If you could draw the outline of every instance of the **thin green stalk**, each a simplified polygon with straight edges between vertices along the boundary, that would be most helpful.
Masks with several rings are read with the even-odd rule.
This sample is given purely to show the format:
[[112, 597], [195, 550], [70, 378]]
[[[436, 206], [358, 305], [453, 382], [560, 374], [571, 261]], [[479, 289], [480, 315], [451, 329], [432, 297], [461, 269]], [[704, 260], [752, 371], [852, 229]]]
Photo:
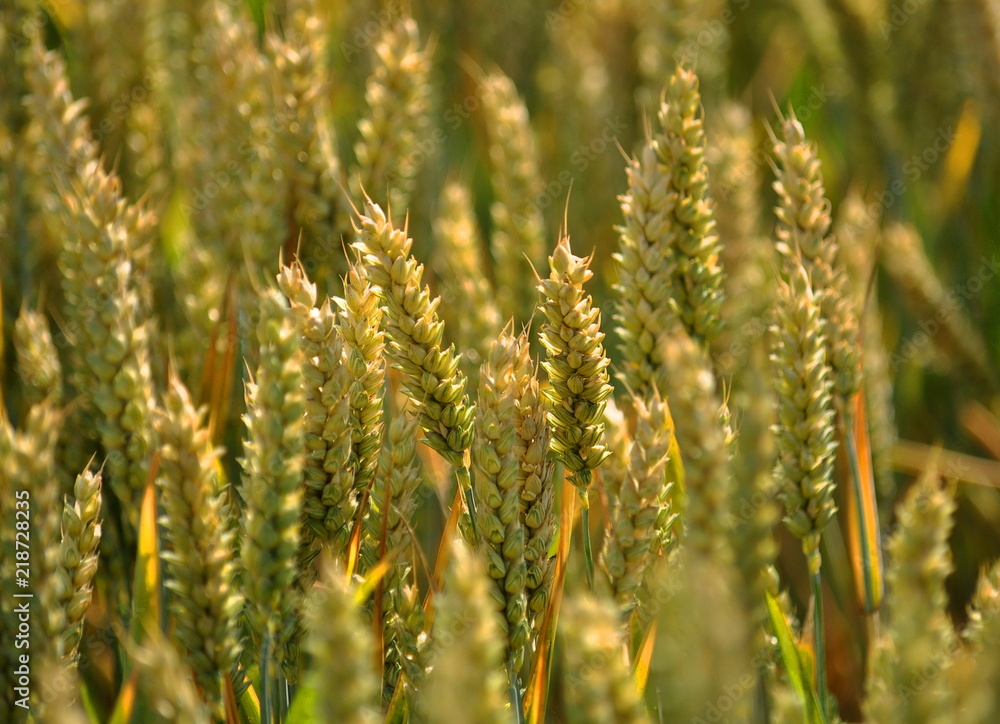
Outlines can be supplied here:
[[272, 720], [271, 713], [272, 709], [270, 700], [271, 694], [271, 687], [269, 684], [269, 674], [271, 654], [271, 646], [270, 633], [265, 633], [262, 642], [260, 673], [260, 682], [261, 692], [260, 696], [261, 720], [262, 724], [272, 724]]
[[589, 518], [589, 503], [587, 499], [587, 493], [581, 489], [580, 495], [583, 506], [581, 512], [581, 520], [583, 531], [583, 540], [585, 564], [587, 580], [589, 589], [593, 592], [594, 586], [594, 564], [591, 540]]
[[479, 540], [479, 535], [476, 522], [477, 514], [474, 491], [472, 486], [470, 472], [467, 465], [460, 465], [455, 468], [457, 481], [462, 490], [466, 500], [473, 538], [477, 541]]
[[825, 644], [822, 593], [821, 574], [818, 569], [810, 573], [813, 601], [814, 623], [814, 645], [816, 660], [817, 691], [823, 720], [828, 722], [828, 713], [829, 709], [826, 682]]
[[509, 671], [511, 708], [516, 717], [515, 724], [525, 724], [519, 677], [512, 659], [508, 661]]

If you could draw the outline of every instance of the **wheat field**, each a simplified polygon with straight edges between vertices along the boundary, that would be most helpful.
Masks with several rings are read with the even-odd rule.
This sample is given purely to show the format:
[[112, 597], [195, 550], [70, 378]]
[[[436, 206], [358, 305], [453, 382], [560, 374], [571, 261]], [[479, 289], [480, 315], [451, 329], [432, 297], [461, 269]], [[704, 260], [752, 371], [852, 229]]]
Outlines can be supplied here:
[[448, 0], [184, 0], [2, 0], [0, 29], [0, 723], [439, 724], [992, 723], [1000, 720], [1000, 248], [1000, 144], [1000, 8], [995, 1], [739, 0]]

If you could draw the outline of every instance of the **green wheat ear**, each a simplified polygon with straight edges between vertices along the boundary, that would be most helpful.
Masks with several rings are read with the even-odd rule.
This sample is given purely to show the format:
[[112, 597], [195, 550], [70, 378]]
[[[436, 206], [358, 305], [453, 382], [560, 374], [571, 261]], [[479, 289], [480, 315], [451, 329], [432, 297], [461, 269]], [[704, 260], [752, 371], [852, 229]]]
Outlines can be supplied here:
[[235, 585], [236, 564], [232, 557], [235, 531], [230, 528], [225, 496], [218, 488], [216, 469], [222, 450], [212, 448], [209, 429], [204, 423], [205, 409], [196, 410], [186, 388], [175, 378], [155, 419], [161, 442], [158, 483], [163, 514], [160, 521], [164, 534], [165, 587], [170, 591], [169, 608], [176, 638], [183, 647], [185, 660], [190, 665], [203, 696], [217, 716], [224, 711], [224, 676], [232, 671], [239, 659], [238, 618], [244, 600]]
[[84, 619], [90, 606], [93, 594], [93, 580], [99, 564], [98, 553], [102, 535], [102, 529], [100, 520], [102, 503], [102, 473], [92, 471], [89, 466], [76, 478], [72, 497], [68, 496], [64, 499], [61, 525], [60, 566], [65, 579], [62, 600], [68, 626], [64, 636], [63, 666], [74, 668], [79, 660], [78, 650], [83, 637]]
[[830, 372], [827, 364], [825, 327], [816, 293], [812, 289], [801, 266], [797, 275], [780, 287], [775, 321], [772, 327], [773, 340], [771, 358], [776, 379], [778, 419], [774, 427], [778, 451], [778, 458], [774, 475], [786, 512], [785, 521], [792, 533], [801, 539], [811, 573], [818, 573], [821, 562], [819, 548], [821, 533], [835, 512], [833, 466], [836, 443], [834, 435]]
[[636, 429], [630, 446], [627, 471], [618, 490], [616, 503], [609, 513], [610, 521], [602, 554], [602, 563], [611, 583], [612, 592], [620, 607], [628, 613], [635, 605], [635, 593], [642, 582], [648, 564], [652, 557], [652, 549], [663, 529], [657, 523], [665, 515], [668, 524], [664, 527], [669, 531], [677, 514], [670, 510], [669, 499], [670, 487], [667, 467], [671, 437], [670, 415], [666, 403], [656, 393], [647, 403], [637, 397], [633, 399], [636, 421]]
[[322, 570], [319, 579], [320, 584], [306, 599], [309, 629], [313, 632], [307, 643], [313, 659], [309, 680], [317, 693], [314, 711], [318, 721], [342, 722], [346, 724], [375, 724], [378, 720], [378, 681], [371, 667], [372, 638], [369, 627], [363, 619], [354, 588], [345, 582], [345, 574], [338, 564], [327, 564]]
[[433, 635], [435, 643], [433, 667], [428, 677], [421, 701], [421, 710], [429, 724], [506, 724], [513, 720], [513, 714], [506, 710], [503, 670], [503, 639], [493, 612], [491, 585], [482, 561], [475, 557], [460, 540], [453, 541], [453, 557], [437, 603]]
[[519, 354], [517, 339], [504, 332], [492, 345], [488, 358], [481, 368], [476, 415], [476, 431], [472, 452], [478, 523], [492, 587], [491, 598], [507, 640], [506, 652], [512, 675], [520, 671], [531, 632], [527, 615], [525, 545], [526, 533], [522, 508], [520, 465], [515, 449], [517, 442], [516, 378], [515, 371]]
[[537, 286], [543, 297], [541, 309], [546, 318], [540, 329], [540, 337], [548, 356], [542, 364], [547, 373], [551, 387], [544, 393], [550, 404], [549, 420], [552, 431], [551, 449], [569, 472], [585, 506], [593, 471], [610, 455], [603, 443], [605, 402], [612, 392], [607, 369], [610, 363], [603, 345], [605, 335], [601, 330], [601, 311], [595, 307], [591, 296], [584, 291], [584, 284], [594, 276], [589, 268], [590, 258], [577, 257], [572, 253], [568, 236], [563, 236], [549, 260], [550, 275]]
[[257, 330], [260, 358], [255, 380], [247, 384], [245, 421], [247, 432], [241, 464], [243, 468], [242, 495], [245, 503], [240, 544], [242, 579], [247, 605], [247, 619], [253, 633], [271, 643], [279, 663], [283, 656], [282, 623], [288, 620], [297, 603], [293, 595], [293, 586], [297, 573], [297, 551], [300, 541], [305, 402], [298, 332], [288, 318], [288, 304], [278, 290], [265, 290], [259, 298], [260, 319]]
[[[898, 509], [899, 529], [887, 544], [888, 561], [886, 602], [890, 613], [889, 623], [881, 639], [877, 642], [865, 711], [874, 722], [945, 722], [954, 720], [955, 690], [949, 685], [948, 676], [953, 660], [951, 652], [956, 648], [955, 633], [947, 611], [945, 580], [954, 570], [948, 541], [953, 526], [955, 507], [953, 489], [942, 487], [935, 460], [905, 497]], [[928, 677], [924, 672], [930, 661], [935, 662], [935, 676]]]
[[564, 614], [560, 619], [560, 629], [565, 647], [566, 669], [565, 677], [568, 710], [574, 722], [585, 724], [601, 724], [605, 722], [620, 724], [646, 724], [650, 721], [632, 676], [622, 657], [623, 643], [618, 611], [611, 601], [583, 597], [567, 600]]
[[369, 201], [355, 228], [357, 239], [355, 246], [363, 256], [365, 274], [382, 301], [388, 345], [386, 351], [394, 366], [401, 372], [404, 391], [413, 402], [424, 434], [424, 442], [457, 468], [466, 468], [468, 450], [472, 437], [473, 408], [466, 393], [466, 379], [459, 368], [461, 356], [453, 347], [443, 348], [443, 325], [436, 310], [441, 298], [431, 296], [429, 288], [422, 284], [423, 268], [410, 254], [412, 243], [405, 231], [396, 229], [379, 206]]

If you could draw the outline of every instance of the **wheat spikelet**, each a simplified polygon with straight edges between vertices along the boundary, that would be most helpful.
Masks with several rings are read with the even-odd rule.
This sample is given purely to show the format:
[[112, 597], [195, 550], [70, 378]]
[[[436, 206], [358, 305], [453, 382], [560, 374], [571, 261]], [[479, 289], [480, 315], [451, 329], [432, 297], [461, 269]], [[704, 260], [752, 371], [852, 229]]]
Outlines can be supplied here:
[[388, 446], [383, 447], [378, 473], [372, 484], [362, 529], [358, 567], [360, 573], [366, 574], [388, 555], [393, 563], [380, 582], [383, 593], [382, 614], [385, 633], [385, 695], [390, 698], [403, 670], [411, 684], [418, 685], [422, 675], [422, 611], [413, 598], [416, 594], [410, 583], [412, 569], [410, 564], [412, 539], [409, 532], [410, 519], [417, 504], [415, 496], [421, 481], [421, 475], [416, 442], [417, 416], [403, 413], [393, 420], [388, 430]]
[[354, 487], [359, 494], [368, 488], [376, 472], [382, 429], [382, 404], [385, 373], [384, 350], [384, 334], [381, 329], [382, 312], [376, 291], [367, 280], [363, 268], [352, 264], [345, 280], [344, 298], [334, 299], [340, 308], [337, 324], [338, 331], [346, 346], [346, 365], [349, 378], [348, 395], [351, 425], [351, 447], [349, 464], [354, 474]]
[[828, 234], [831, 224], [830, 203], [825, 196], [820, 165], [815, 146], [806, 141], [802, 126], [791, 112], [782, 123], [782, 140], [774, 139], [777, 178], [773, 185], [780, 201], [775, 210], [778, 221], [775, 232], [777, 239], [776, 249], [782, 259], [786, 278], [795, 275], [800, 264], [804, 267], [817, 298], [826, 327], [826, 364], [830, 367], [835, 406], [844, 415], [850, 415], [850, 405], [861, 384], [858, 321], [854, 298], [849, 290], [847, 274], [839, 258], [839, 247], [836, 237]]
[[607, 369], [609, 362], [603, 346], [604, 335], [600, 330], [600, 310], [594, 307], [591, 296], [584, 292], [583, 286], [593, 275], [589, 268], [590, 259], [573, 256], [568, 237], [563, 236], [549, 260], [550, 277], [540, 281], [539, 288], [544, 300], [541, 308], [546, 318], [540, 329], [540, 337], [548, 358], [542, 363], [552, 386], [543, 393], [550, 404], [549, 421], [552, 432], [551, 449], [571, 475], [586, 508], [587, 492], [593, 472], [609, 454], [603, 443], [605, 401], [612, 392]]
[[638, 158], [631, 159], [626, 169], [630, 191], [619, 198], [623, 216], [616, 259], [619, 279], [615, 286], [618, 329], [624, 361], [622, 376], [636, 394], [645, 395], [653, 384], [662, 388], [669, 371], [664, 369], [657, 342], [678, 319], [689, 333], [707, 345], [719, 335], [723, 275], [719, 261], [720, 247], [708, 192], [708, 172], [704, 158], [705, 140], [696, 75], [682, 66], [670, 79], [659, 109], [659, 128], [645, 143]]
[[158, 633], [153, 637], [148, 639], [140, 646], [133, 646], [129, 657], [134, 663], [139, 689], [158, 721], [171, 724], [209, 724], [213, 719], [202, 701], [189, 671], [171, 641]]
[[419, 28], [413, 18], [405, 17], [385, 27], [374, 47], [375, 68], [366, 85], [365, 97], [369, 114], [358, 123], [359, 139], [354, 148], [358, 166], [349, 179], [352, 196], [358, 203], [372, 193], [379, 204], [393, 210], [407, 209], [416, 175], [425, 160], [425, 153], [417, 145], [429, 126], [431, 60], [429, 50], [420, 48]]
[[[352, 468], [349, 464], [352, 442], [349, 390], [349, 379], [343, 347], [330, 299], [317, 308], [317, 290], [307, 277], [300, 262], [282, 268], [278, 278], [279, 287], [289, 300], [290, 323], [298, 329], [302, 358], [302, 370], [306, 408], [304, 421], [305, 461], [302, 511], [303, 515], [295, 590], [302, 595], [314, 584], [316, 574], [314, 560], [324, 545], [336, 558], [342, 556], [346, 550], [357, 509]], [[286, 652], [286, 678], [293, 682], [297, 681], [297, 665], [302, 640], [306, 634], [301, 616], [297, 613], [285, 625], [288, 629]]]
[[679, 67], [668, 82], [658, 114], [660, 126], [653, 139], [658, 164], [669, 171], [667, 193], [675, 197], [668, 216], [669, 254], [673, 262], [671, 274], [671, 296], [680, 320], [689, 334], [706, 345], [711, 343], [719, 333], [720, 320], [719, 313], [723, 299], [723, 272], [719, 262], [720, 246], [714, 219], [713, 205], [708, 193], [708, 171], [704, 157], [706, 144], [701, 111], [698, 77], [685, 67]]
[[731, 560], [732, 551], [728, 541], [728, 528], [733, 487], [730, 473], [726, 432], [720, 417], [721, 403], [716, 392], [716, 383], [704, 351], [681, 327], [675, 327], [673, 334], [665, 335], [660, 341], [665, 369], [670, 371], [665, 391], [676, 426], [676, 436], [684, 467], [687, 502], [682, 514], [688, 545], [696, 553], [708, 559]]
[[498, 299], [504, 317], [523, 323], [528, 321], [534, 309], [530, 283], [533, 269], [540, 268], [544, 262], [546, 249], [543, 218], [538, 204], [541, 188], [536, 145], [526, 108], [510, 78], [498, 71], [483, 79], [479, 89], [485, 115], [489, 140], [488, 152], [495, 197], [491, 212], [494, 229], [490, 242], [495, 263]]
[[279, 663], [283, 655], [281, 632], [282, 622], [288, 620], [297, 603], [292, 588], [297, 572], [297, 551], [300, 541], [305, 399], [302, 391], [303, 379], [297, 331], [287, 318], [288, 304], [277, 290], [266, 290], [260, 296], [260, 320], [257, 331], [260, 348], [260, 361], [254, 381], [247, 384], [247, 411], [244, 417], [247, 430], [244, 455], [240, 462], [244, 470], [242, 496], [245, 502], [240, 543], [242, 582], [247, 604], [247, 619], [253, 631], [272, 640]]
[[[306, 408], [304, 423], [305, 453], [302, 545], [318, 551], [318, 544], [329, 544], [334, 555], [338, 555], [346, 548], [357, 504], [353, 494], [353, 471], [349, 464], [351, 444], [349, 380], [342, 340], [336, 325], [336, 318], [329, 299], [317, 308], [317, 288], [309, 280], [302, 265], [297, 262], [283, 268], [278, 276], [279, 287], [289, 301], [291, 323], [299, 329]], [[302, 562], [308, 565], [312, 556]]]
[[623, 611], [629, 611], [635, 606], [634, 593], [642, 581], [655, 539], [660, 533], [657, 523], [665, 508], [669, 513], [669, 485], [667, 473], [671, 426], [669, 412], [665, 402], [656, 394], [646, 403], [634, 396], [633, 401], [636, 417], [636, 429], [629, 450], [629, 462], [627, 471], [609, 515], [610, 521], [602, 554], [602, 563], [610, 581], [612, 594]]
[[45, 399], [50, 399], [54, 405], [60, 403], [62, 395], [62, 369], [46, 317], [42, 313], [31, 310], [24, 306], [15, 323], [13, 334], [13, 339], [17, 362], [17, 368], [26, 393], [25, 402], [30, 406], [38, 403]]
[[232, 670], [239, 658], [240, 650], [237, 639], [237, 616], [244, 601], [235, 588], [235, 562], [231, 556], [234, 533], [229, 527], [225, 500], [216, 480], [215, 466], [222, 451], [212, 448], [209, 430], [204, 424], [205, 410], [195, 410], [186, 388], [175, 378], [155, 419], [161, 442], [158, 477], [163, 515], [161, 519], [166, 547], [161, 555], [166, 563], [166, 588], [171, 591], [170, 608], [176, 638], [184, 648], [186, 661], [191, 666], [200, 690], [212, 710], [219, 716], [223, 711], [223, 677]]
[[527, 616], [525, 546], [526, 533], [522, 510], [520, 464], [514, 448], [517, 440], [517, 423], [515, 366], [519, 360], [518, 340], [504, 332], [492, 346], [487, 360], [481, 367], [476, 415], [475, 436], [472, 448], [478, 526], [491, 582], [491, 601], [498, 614], [506, 640], [506, 656], [512, 675], [521, 669], [530, 632], [529, 620]]
[[502, 672], [503, 638], [497, 626], [497, 618], [489, 613], [492, 606], [491, 584], [482, 563], [457, 539], [453, 544], [452, 561], [447, 574], [443, 592], [437, 598], [433, 637], [435, 648], [433, 654], [433, 669], [428, 676], [422, 702], [421, 712], [429, 724], [502, 724], [510, 720], [511, 715], [505, 711], [504, 682]]
[[78, 659], [78, 650], [83, 634], [84, 618], [90, 606], [93, 592], [92, 582], [98, 567], [98, 550], [102, 536], [100, 518], [102, 503], [102, 472], [92, 472], [89, 466], [75, 479], [72, 503], [68, 496], [63, 502], [60, 545], [60, 569], [66, 580], [61, 602], [66, 618], [66, 628], [63, 644], [63, 666], [75, 667]]
[[785, 521], [794, 535], [801, 538], [811, 573], [817, 573], [821, 563], [819, 549], [821, 532], [834, 513], [832, 469], [836, 443], [834, 439], [830, 376], [826, 362], [825, 324], [821, 316], [817, 295], [810, 286], [801, 266], [798, 275], [780, 286], [775, 321], [772, 327], [773, 342], [771, 357], [777, 377], [775, 383], [778, 406], [778, 417], [774, 429], [779, 454], [774, 476], [786, 511]]
[[619, 237], [618, 249], [615, 255], [618, 279], [615, 285], [617, 330], [623, 361], [621, 372], [623, 379], [636, 394], [643, 394], [653, 382], [662, 363], [656, 342], [669, 327], [675, 316], [670, 304], [673, 269], [667, 246], [669, 242], [669, 218], [676, 199], [670, 192], [668, 175], [657, 161], [655, 147], [648, 141], [637, 158], [630, 160], [626, 169], [629, 191], [619, 198], [624, 222], [618, 229]]
[[269, 48], [275, 60], [278, 105], [289, 121], [280, 137], [282, 161], [290, 186], [292, 219], [303, 234], [300, 256], [318, 263], [320, 270], [327, 268], [342, 274], [345, 265], [337, 242], [344, 218], [344, 197], [338, 185], [340, 181], [340, 163], [336, 153], [337, 144], [330, 116], [331, 80], [327, 62], [329, 30], [319, 14], [320, 4], [315, 0], [292, 0], [286, 9], [287, 17], [283, 38], [273, 34], [269, 37]]
[[[14, 509], [22, 511], [17, 520], [28, 520], [27, 534], [30, 557], [30, 568], [22, 568], [17, 577], [29, 576], [30, 608], [29, 646], [32, 662], [57, 664], [63, 656], [63, 638], [67, 628], [66, 612], [60, 604], [67, 581], [60, 568], [59, 538], [59, 482], [55, 470], [55, 450], [62, 422], [61, 415], [48, 403], [30, 409], [21, 431], [14, 431], [4, 419], [0, 433], [5, 439], [0, 448], [5, 453], [0, 461], [0, 474], [5, 480], [5, 491], [14, 499], [28, 502], [20, 506], [12, 505], [4, 512]], [[39, 679], [40, 668], [31, 667], [29, 693], [31, 708], [44, 709], [45, 703], [40, 697], [44, 682]], [[23, 628], [17, 629], [13, 615], [7, 613], [10, 630], [25, 633]], [[20, 537], [22, 550], [25, 535]], [[5, 647], [12, 644], [6, 639]], [[14, 522], [13, 514], [8, 525]]]
[[[73, 221], [65, 218], [65, 211], [67, 187], [78, 184], [84, 187], [112, 187], [115, 201], [122, 202], [121, 215], [128, 232], [123, 241], [138, 276], [145, 276], [148, 271], [148, 247], [156, 222], [155, 217], [141, 206], [124, 204], [119, 178], [104, 171], [100, 162], [99, 149], [91, 134], [90, 124], [85, 114], [87, 103], [82, 100], [75, 100], [71, 92], [65, 63], [56, 51], [46, 51], [36, 34], [29, 46], [25, 77], [28, 93], [25, 102], [31, 120], [25, 135], [33, 152], [31, 165], [34, 200], [45, 213], [43, 219], [53, 244], [65, 246], [70, 241], [64, 236], [74, 234], [76, 230]], [[72, 302], [67, 302], [68, 319], [72, 320]]]
[[425, 443], [457, 468], [465, 468], [468, 448], [471, 442], [474, 410], [465, 391], [466, 379], [459, 369], [461, 357], [453, 347], [442, 348], [443, 326], [437, 311], [440, 299], [431, 297], [429, 289], [422, 285], [423, 268], [410, 254], [412, 243], [404, 231], [395, 229], [379, 206], [369, 202], [355, 229], [358, 239], [355, 246], [363, 254], [365, 273], [376, 289], [384, 308], [389, 358], [401, 372], [404, 392], [413, 400]]
[[641, 724], [649, 722], [640, 697], [623, 657], [623, 643], [617, 611], [610, 602], [587, 597], [567, 600], [564, 615], [560, 619], [560, 628], [566, 650], [566, 682], [567, 708], [572, 721], [582, 724]]
[[513, 366], [515, 405], [515, 438], [512, 449], [519, 465], [518, 484], [525, 536], [524, 556], [526, 567], [526, 593], [532, 636], [538, 635], [553, 583], [554, 564], [548, 555], [556, 533], [553, 509], [555, 491], [552, 483], [553, 465], [549, 455], [551, 435], [547, 421], [546, 405], [542, 397], [535, 364], [530, 357], [530, 343], [526, 332], [517, 337], [517, 348]]
[[481, 240], [468, 187], [456, 182], [449, 182], [442, 191], [435, 226], [435, 236], [438, 248], [435, 258], [435, 268], [441, 283], [443, 305], [441, 311], [446, 327], [457, 346], [463, 350], [463, 364], [466, 375], [471, 378], [488, 353], [491, 342], [498, 337], [502, 325], [492, 286], [484, 272], [486, 268]]
[[149, 325], [143, 301], [142, 280], [135, 278], [130, 240], [133, 225], [119, 195], [117, 179], [101, 174], [96, 164], [87, 168], [87, 184], [65, 198], [64, 223], [71, 230], [60, 256], [67, 310], [72, 309], [70, 339], [82, 354], [84, 366], [76, 373], [75, 384], [96, 411], [101, 443], [108, 456], [106, 465], [110, 487], [121, 503], [126, 546], [131, 540], [137, 523], [141, 492], [149, 477], [150, 454], [154, 441], [152, 376], [149, 359]]
[[[888, 543], [887, 597], [891, 618], [883, 637], [877, 644], [865, 712], [872, 720], [882, 722], [955, 722], [954, 692], [947, 684], [955, 636], [947, 611], [947, 598], [943, 582], [953, 569], [948, 543], [955, 507], [952, 491], [943, 489], [936, 469], [932, 466], [905, 497], [898, 511], [900, 528]], [[930, 661], [934, 667], [929, 676], [925, 671]]]
[[374, 724], [378, 721], [377, 698], [377, 680], [370, 666], [371, 637], [370, 630], [363, 622], [349, 586], [345, 584], [343, 571], [336, 565], [327, 565], [320, 576], [321, 585], [307, 598], [306, 609], [312, 634], [309, 640], [309, 648], [313, 658], [313, 664], [309, 678], [318, 694], [314, 712], [317, 720], [353, 724]]

